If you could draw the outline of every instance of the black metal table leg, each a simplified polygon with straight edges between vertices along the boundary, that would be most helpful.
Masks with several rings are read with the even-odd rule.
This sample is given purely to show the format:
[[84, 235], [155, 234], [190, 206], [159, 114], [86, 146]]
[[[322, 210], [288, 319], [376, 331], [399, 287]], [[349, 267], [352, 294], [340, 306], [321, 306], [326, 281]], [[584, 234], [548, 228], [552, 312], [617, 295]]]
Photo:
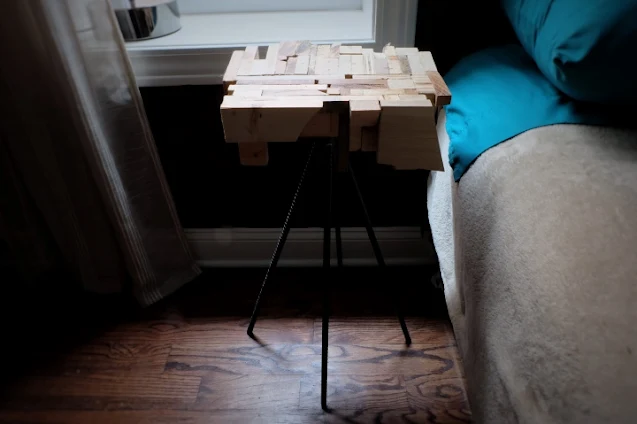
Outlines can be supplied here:
[[[350, 163], [349, 168], [349, 173], [351, 176], [353, 184], [357, 193], [358, 198], [364, 214], [365, 224], [366, 230], [376, 259], [379, 267], [382, 271], [386, 268], [386, 264], [372, 225], [370, 217], [356, 178]], [[399, 321], [405, 340], [407, 346], [411, 346], [411, 339], [398, 300], [397, 300], [394, 292], [390, 290], [395, 310], [398, 316]]]
[[322, 325], [322, 348], [321, 381], [321, 406], [323, 410], [328, 411], [327, 400], [327, 385], [328, 363], [329, 340], [330, 278], [331, 252], [331, 238], [332, 218], [333, 196], [334, 172], [334, 141], [328, 147], [328, 171], [329, 173], [328, 178], [329, 184], [328, 188], [327, 213], [327, 219], [324, 228], [323, 251], [323, 302]]
[[293, 213], [300, 193], [303, 187], [305, 179], [311, 164], [315, 148], [315, 142], [312, 142], [306, 163], [287, 215], [275, 250], [271, 259], [271, 261], [265, 276], [255, 304], [248, 328], [247, 333], [251, 338], [254, 338], [253, 330], [260, 311], [260, 307], [264, 290], [272, 272], [277, 266], [279, 260], [287, 239], [290, 229], [290, 220]]

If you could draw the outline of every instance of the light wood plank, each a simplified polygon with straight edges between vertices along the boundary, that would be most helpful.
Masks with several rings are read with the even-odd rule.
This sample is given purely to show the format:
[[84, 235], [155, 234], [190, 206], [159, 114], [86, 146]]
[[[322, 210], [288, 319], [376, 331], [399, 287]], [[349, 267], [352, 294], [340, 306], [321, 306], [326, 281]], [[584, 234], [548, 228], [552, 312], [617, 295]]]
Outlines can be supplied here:
[[426, 72], [432, 71], [437, 72], [437, 68], [431, 52], [420, 52], [419, 54], [422, 66]]
[[278, 75], [285, 75], [287, 67], [287, 62], [285, 61], [277, 61], [275, 70], [275, 74]]
[[277, 65], [279, 61], [278, 57], [280, 44], [274, 44], [269, 46], [266, 54], [267, 68], [267, 75], [273, 75], [277, 74]]
[[415, 89], [416, 87], [412, 79], [388, 79], [387, 81], [387, 85], [389, 89], [401, 89], [399, 90], [408, 89]]
[[318, 46], [314, 44], [311, 48], [310, 53], [310, 59], [308, 67], [308, 74], [310, 75], [314, 75], [315, 73], [316, 63], [318, 52]]
[[387, 58], [389, 70], [389, 74], [402, 74], [402, 66], [400, 60], [397, 56], [388, 56]]
[[231, 59], [224, 75], [223, 80], [224, 87], [227, 91], [227, 87], [232, 84], [236, 81], [238, 72], [242, 62], [244, 54], [244, 51], [234, 51], [231, 57]]
[[339, 58], [339, 74], [342, 74], [347, 75], [352, 73], [352, 56], [350, 55], [341, 55]]
[[296, 70], [297, 61], [297, 57], [290, 57], [287, 62], [286, 71], [286, 75], [294, 75]]
[[312, 43], [309, 41], [301, 41], [297, 46], [295, 53], [297, 57], [308, 56], [309, 56], [312, 47]]
[[427, 74], [431, 81], [436, 95], [436, 106], [439, 107], [450, 104], [451, 102], [452, 95], [449, 89], [444, 80], [438, 72], [430, 71]]
[[380, 75], [390, 74], [389, 64], [387, 58], [384, 54], [380, 53], [373, 53], [374, 58], [373, 65], [374, 74], [382, 74]]
[[352, 55], [351, 58], [351, 73], [354, 74], [366, 74], [367, 70], [365, 61], [365, 57], [362, 55]]
[[420, 56], [417, 54], [413, 55], [411, 55], [407, 56], [409, 63], [412, 75], [426, 75], [426, 72], [420, 60]]
[[340, 63], [339, 58], [331, 58], [331, 57], [327, 59], [327, 74], [332, 75], [341, 75], [339, 67]]
[[397, 56], [402, 56], [417, 55], [420, 53], [419, 52], [418, 48], [395, 48], [395, 51]]
[[221, 106], [221, 114], [227, 143], [295, 142], [311, 118], [323, 108], [323, 102], [304, 97], [289, 97], [270, 102], [266, 101], [258, 102], [239, 99], [226, 103], [226, 100], [233, 97], [226, 96]]
[[362, 128], [377, 125], [381, 112], [379, 101], [350, 101], [350, 151], [357, 151], [362, 149]]
[[287, 91], [285, 90], [294, 91], [306, 90], [309, 91], [321, 91], [325, 92], [329, 89], [327, 84], [301, 84], [279, 85], [274, 84], [270, 85], [230, 85], [228, 89], [229, 93], [250, 91], [257, 90], [268, 90]]
[[246, 60], [256, 60], [260, 59], [258, 46], [252, 45], [248, 46], [247, 46], [244, 52], [244, 57], [242, 57]]
[[297, 62], [295, 72], [296, 75], [307, 75], [309, 70], [310, 57], [309, 54], [307, 55], [299, 56]]
[[329, 58], [331, 53], [331, 45], [319, 45], [317, 51], [318, 57]]
[[363, 54], [363, 50], [362, 46], [341, 46], [340, 50], [340, 54], [343, 55], [361, 55]]
[[400, 101], [381, 101], [382, 112], [379, 127], [379, 139], [377, 159], [380, 164], [390, 165], [400, 170], [413, 170], [417, 169], [432, 170], [443, 170], [434, 119], [435, 109], [430, 101], [426, 100]]
[[267, 75], [268, 73], [268, 64], [267, 59], [262, 59], [264, 60], [254, 60], [252, 64], [251, 73], [249, 74], [256, 76], [263, 75]]
[[299, 42], [297, 41], [284, 41], [279, 44], [278, 60], [287, 61], [288, 57], [296, 55], [297, 46], [298, 48]]
[[338, 59], [340, 55], [340, 51], [341, 45], [340, 43], [334, 43], [336, 44], [332, 44], [330, 48], [330, 52], [329, 57], [333, 59], [335, 58]]

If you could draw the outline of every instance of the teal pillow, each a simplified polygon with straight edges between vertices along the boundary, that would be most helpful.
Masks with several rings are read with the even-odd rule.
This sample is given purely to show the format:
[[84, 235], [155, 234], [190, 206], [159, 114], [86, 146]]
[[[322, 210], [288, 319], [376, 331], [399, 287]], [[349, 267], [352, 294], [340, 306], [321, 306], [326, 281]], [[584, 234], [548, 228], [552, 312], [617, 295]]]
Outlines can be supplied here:
[[518, 44], [483, 50], [460, 61], [444, 78], [453, 94], [452, 103], [446, 107], [446, 128], [450, 138], [449, 157], [456, 182], [484, 151], [527, 130], [554, 124], [585, 124], [598, 125], [615, 123], [624, 119], [623, 112], [627, 112], [628, 119], [635, 116], [632, 111], [619, 111], [606, 106], [577, 102], [567, 97], [544, 77], [528, 54]]
[[501, 0], [504, 9], [526, 51], [533, 57], [542, 73], [559, 89], [575, 99], [594, 102], [632, 104], [637, 103], [637, 0]]

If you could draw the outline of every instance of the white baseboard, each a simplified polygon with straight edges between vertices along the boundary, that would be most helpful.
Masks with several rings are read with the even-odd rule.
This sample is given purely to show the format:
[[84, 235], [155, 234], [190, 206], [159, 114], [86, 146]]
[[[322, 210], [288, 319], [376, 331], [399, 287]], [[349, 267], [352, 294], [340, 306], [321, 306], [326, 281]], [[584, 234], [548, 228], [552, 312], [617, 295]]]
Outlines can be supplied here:
[[[186, 229], [186, 235], [198, 264], [204, 267], [266, 267], [269, 263], [280, 233], [280, 229], [262, 229], [223, 228], [219, 229]], [[436, 256], [428, 237], [422, 238], [418, 227], [382, 227], [375, 230], [383, 254], [388, 265], [431, 265], [437, 262]], [[279, 263], [286, 267], [319, 267], [322, 263], [322, 250], [323, 230], [319, 228], [292, 229]], [[370, 243], [364, 228], [346, 228], [342, 230], [344, 264], [350, 266], [372, 266], [376, 263]], [[335, 255], [334, 234], [332, 234], [332, 262], [335, 263]]]

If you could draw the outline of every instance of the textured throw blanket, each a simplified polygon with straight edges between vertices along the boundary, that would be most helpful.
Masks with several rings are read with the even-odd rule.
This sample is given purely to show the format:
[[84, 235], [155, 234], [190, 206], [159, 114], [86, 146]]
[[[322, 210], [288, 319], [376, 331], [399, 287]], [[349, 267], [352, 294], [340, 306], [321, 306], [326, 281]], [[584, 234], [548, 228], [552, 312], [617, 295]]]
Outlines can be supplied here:
[[[450, 172], [433, 174], [429, 188], [429, 216], [442, 271], [449, 310], [463, 356], [472, 411], [477, 423], [633, 423], [637, 421], [637, 133], [615, 129], [574, 125], [559, 125], [531, 130], [482, 154], [457, 185]], [[443, 114], [438, 128], [443, 150], [448, 145]]]

